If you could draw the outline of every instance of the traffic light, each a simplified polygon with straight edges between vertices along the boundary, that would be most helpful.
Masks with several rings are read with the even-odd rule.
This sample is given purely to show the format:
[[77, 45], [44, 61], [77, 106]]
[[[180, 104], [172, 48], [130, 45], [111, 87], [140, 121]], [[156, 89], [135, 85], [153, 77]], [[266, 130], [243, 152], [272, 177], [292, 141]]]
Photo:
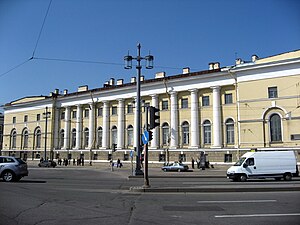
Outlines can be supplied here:
[[158, 115], [156, 114], [158, 114], [160, 110], [159, 109], [152, 106], [151, 105], [149, 109], [150, 111], [150, 129], [154, 129], [155, 127], [160, 125], [159, 120], [160, 116]]
[[153, 138], [153, 132], [152, 131], [148, 131], [149, 135], [149, 137], [148, 141], [151, 141]]
[[114, 153], [116, 150], [117, 144], [112, 144], [112, 149]]

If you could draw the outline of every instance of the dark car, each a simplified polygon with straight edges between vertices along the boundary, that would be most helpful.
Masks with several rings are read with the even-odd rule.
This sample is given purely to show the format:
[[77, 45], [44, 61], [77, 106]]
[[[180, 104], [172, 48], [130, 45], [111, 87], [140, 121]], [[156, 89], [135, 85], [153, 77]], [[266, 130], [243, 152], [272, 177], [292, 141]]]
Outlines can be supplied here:
[[190, 168], [186, 165], [178, 162], [173, 162], [175, 163], [171, 163], [163, 166], [162, 169], [162, 170], [166, 172], [169, 171], [177, 171], [179, 172], [184, 171], [188, 171], [189, 169]]
[[23, 177], [26, 176], [28, 176], [28, 170], [26, 162], [25, 163], [22, 159], [9, 156], [0, 156], [0, 176], [3, 180], [7, 182], [18, 181]]
[[52, 160], [45, 160], [41, 162], [37, 165], [40, 167], [51, 167], [55, 168], [57, 164]]

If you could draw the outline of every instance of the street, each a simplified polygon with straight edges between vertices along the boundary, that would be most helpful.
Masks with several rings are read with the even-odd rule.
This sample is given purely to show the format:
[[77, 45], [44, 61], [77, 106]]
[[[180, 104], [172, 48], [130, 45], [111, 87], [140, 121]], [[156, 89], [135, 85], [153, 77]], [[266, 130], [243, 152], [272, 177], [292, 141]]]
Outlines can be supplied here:
[[[152, 188], [189, 187], [227, 187], [226, 191], [186, 192], [150, 192], [146, 193], [130, 191], [130, 187], [138, 187], [143, 185], [143, 178], [127, 178], [131, 171], [127, 168], [117, 169], [113, 172], [108, 168], [83, 167], [63, 168], [45, 168], [29, 167], [29, 177], [23, 178], [20, 182], [10, 183], [0, 182], [1, 197], [0, 202], [0, 225], [15, 224], [24, 225], [41, 224], [54, 225], [82, 224], [86, 225], [91, 224], [128, 224], [132, 225], [149, 224], [256, 224], [300, 224], [300, 191], [256, 191], [255, 187], [274, 186], [299, 187], [300, 183], [299, 177], [290, 182], [276, 182], [271, 180], [240, 183], [231, 182], [217, 172], [213, 171], [202, 172], [203, 177], [195, 176], [201, 172], [181, 173], [167, 173], [157, 170], [153, 170], [152, 177], [150, 172], [150, 183]], [[253, 186], [253, 191], [242, 192], [238, 191], [228, 191], [228, 187], [234, 188], [235, 186], [242, 187]], [[205, 177], [204, 173], [212, 175]]]

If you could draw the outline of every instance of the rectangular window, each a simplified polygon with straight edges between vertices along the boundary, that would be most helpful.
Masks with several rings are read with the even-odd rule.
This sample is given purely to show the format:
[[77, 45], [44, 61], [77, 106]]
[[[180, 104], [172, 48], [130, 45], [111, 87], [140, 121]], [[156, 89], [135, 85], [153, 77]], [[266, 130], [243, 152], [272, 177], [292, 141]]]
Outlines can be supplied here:
[[159, 154], [159, 162], [163, 162], [166, 161], [166, 155], [164, 154]]
[[291, 140], [300, 140], [300, 134], [292, 134], [291, 136]]
[[188, 108], [188, 98], [182, 98], [181, 101], [181, 108]]
[[179, 162], [186, 162], [186, 155], [184, 154], [179, 154], [179, 159], [178, 157]]
[[162, 103], [162, 110], [168, 110], [168, 101], [167, 100], [163, 100]]
[[65, 112], [63, 112], [65, 111], [61, 112], [61, 120], [65, 119]]
[[133, 113], [133, 105], [132, 104], [128, 104], [127, 107], [127, 112], [128, 114]]
[[124, 154], [123, 160], [126, 161], [130, 160], [129, 159], [129, 154], [125, 153], [127, 154]]
[[277, 98], [278, 96], [278, 94], [277, 87], [268, 87], [268, 98]]
[[146, 103], [144, 103], [145, 108], [144, 106], [143, 109], [144, 107], [143, 112], [144, 112], [147, 110], [145, 109], [150, 107], [150, 103], [148, 102]]
[[227, 163], [232, 162], [232, 154], [225, 154], [224, 157], [224, 162], [226, 163], [229, 162]]
[[98, 160], [98, 154], [95, 154], [94, 152], [93, 156], [93, 160]]
[[74, 120], [77, 116], [77, 111], [72, 111], [72, 117]]
[[112, 109], [112, 115], [117, 115], [117, 106], [113, 106]]
[[36, 116], [36, 120], [39, 121], [40, 121], [40, 114], [37, 114]]
[[28, 122], [28, 115], [25, 115], [24, 118], [24, 122]]
[[15, 125], [16, 121], [16, 117], [13, 117], [13, 122]]
[[97, 109], [97, 116], [103, 116], [103, 108], [101, 107]]
[[89, 109], [85, 109], [84, 112], [84, 116], [85, 118], [89, 117]]
[[229, 94], [225, 94], [225, 104], [229, 104], [233, 103], [232, 94], [231, 93]]
[[209, 106], [210, 104], [209, 100], [209, 96], [202, 96], [202, 106]]

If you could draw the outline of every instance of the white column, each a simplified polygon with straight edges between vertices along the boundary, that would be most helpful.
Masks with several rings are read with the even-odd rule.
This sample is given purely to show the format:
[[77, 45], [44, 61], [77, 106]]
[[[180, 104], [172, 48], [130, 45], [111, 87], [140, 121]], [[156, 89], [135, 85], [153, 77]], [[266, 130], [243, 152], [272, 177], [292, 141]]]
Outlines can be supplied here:
[[109, 147], [109, 117], [110, 119], [109, 110], [109, 103], [108, 101], [104, 101], [103, 104], [103, 132], [102, 141], [103, 145], [102, 145], [104, 149], [108, 149]]
[[[149, 148], [154, 149], [158, 149], [159, 147], [159, 127], [161, 126], [159, 126], [157, 127], [152, 130], [153, 132], [153, 140], [151, 142], [151, 147]], [[151, 95], [152, 99], [152, 106], [156, 108], [160, 108], [159, 107], [158, 95]]]
[[124, 99], [119, 99], [118, 102], [118, 126], [117, 130], [118, 134], [117, 139], [117, 147], [118, 149], [122, 149], [124, 148], [124, 144], [125, 128], [124, 130], [125, 123], [124, 114], [125, 112]]
[[89, 141], [88, 145], [89, 149], [92, 149], [94, 147], [95, 139], [95, 107], [93, 103], [90, 103], [89, 106]]
[[190, 90], [191, 94], [191, 126], [190, 124], [191, 130], [190, 134], [191, 132], [190, 138], [191, 136], [191, 142], [190, 147], [193, 148], [198, 148], [199, 146], [199, 116], [198, 97], [198, 90], [196, 89], [192, 89], [194, 90]]
[[222, 144], [221, 135], [221, 111], [220, 92], [220, 86], [214, 86], [213, 88], [212, 86], [213, 94], [213, 143], [212, 148], [221, 148], [221, 142]]
[[59, 132], [60, 128], [59, 130], [60, 126], [59, 128], [60, 115], [60, 111], [58, 107], [55, 107], [55, 111], [54, 114], [55, 112], [54, 123], [54, 147], [55, 149], [59, 149]]
[[170, 148], [172, 149], [176, 149], [178, 146], [178, 107], [177, 96], [177, 92], [171, 92], [171, 112], [171, 139]]
[[69, 149], [70, 147], [70, 112], [71, 114], [70, 106], [67, 106], [65, 109], [65, 126], [64, 131], [65, 129], [64, 133], [65, 131], [64, 138], [64, 149]]
[[82, 132], [82, 107], [81, 105], [77, 105], [76, 122], [76, 145], [75, 149], [81, 149]]

